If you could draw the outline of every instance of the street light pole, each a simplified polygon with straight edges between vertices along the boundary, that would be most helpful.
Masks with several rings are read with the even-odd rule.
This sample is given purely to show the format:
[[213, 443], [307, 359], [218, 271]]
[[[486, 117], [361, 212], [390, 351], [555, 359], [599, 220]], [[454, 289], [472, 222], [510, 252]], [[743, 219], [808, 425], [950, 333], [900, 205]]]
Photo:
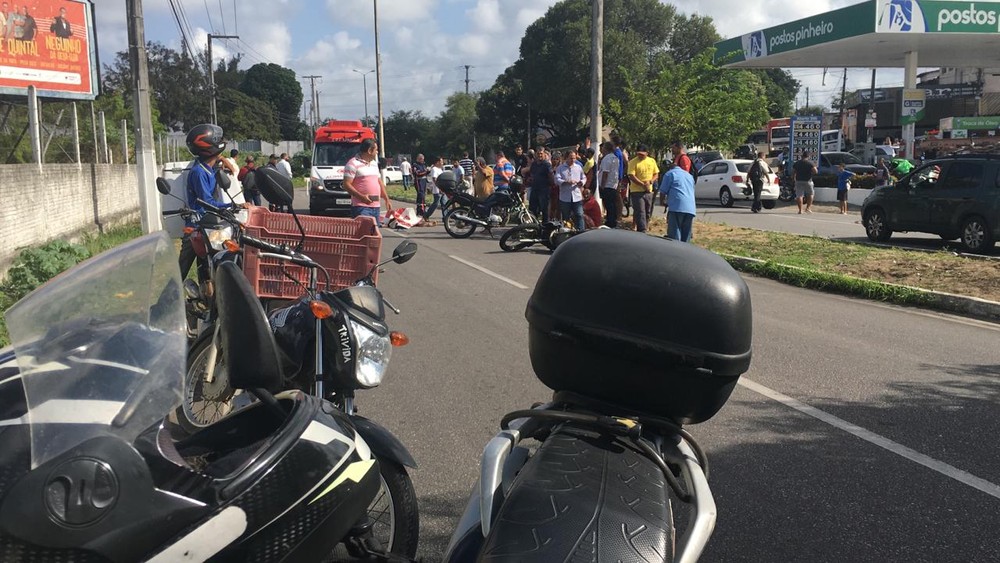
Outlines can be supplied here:
[[217, 124], [218, 120], [216, 102], [216, 92], [214, 78], [214, 63], [212, 59], [212, 43], [213, 39], [239, 39], [239, 36], [233, 35], [218, 35], [208, 34], [207, 39], [208, 70], [210, 90], [211, 95], [210, 97], [211, 123]]
[[374, 10], [374, 32], [375, 44], [376, 66], [377, 98], [378, 124], [378, 131], [380, 155], [384, 162], [386, 155], [386, 143], [384, 134], [383, 104], [381, 82], [381, 67], [378, 26], [377, 5], [378, 0], [373, 0]]
[[366, 79], [366, 75], [376, 71], [375, 70], [363, 71], [356, 69], [351, 69], [356, 73], [361, 74], [363, 79], [364, 101], [364, 108], [365, 114], [364, 118], [366, 126], [369, 126], [369, 117], [367, 101], [367, 92]]

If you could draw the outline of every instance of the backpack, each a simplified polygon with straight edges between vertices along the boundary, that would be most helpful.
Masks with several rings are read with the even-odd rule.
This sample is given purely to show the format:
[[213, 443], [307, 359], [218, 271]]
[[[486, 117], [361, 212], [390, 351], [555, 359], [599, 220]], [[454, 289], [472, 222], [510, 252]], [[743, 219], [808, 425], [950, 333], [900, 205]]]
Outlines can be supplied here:
[[763, 181], [763, 172], [761, 163], [760, 159], [756, 159], [752, 165], [748, 172], [748, 178], [753, 182], [758, 183]]

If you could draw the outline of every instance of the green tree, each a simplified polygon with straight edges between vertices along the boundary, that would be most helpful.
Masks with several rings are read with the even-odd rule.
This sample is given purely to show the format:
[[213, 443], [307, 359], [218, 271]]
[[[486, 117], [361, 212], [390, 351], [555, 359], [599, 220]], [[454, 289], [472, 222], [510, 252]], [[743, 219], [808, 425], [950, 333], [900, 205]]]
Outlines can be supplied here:
[[299, 115], [303, 100], [301, 85], [296, 78], [294, 71], [273, 63], [259, 63], [249, 68], [239, 90], [249, 96], [271, 104], [277, 112], [282, 139], [299, 139], [302, 131]]
[[795, 110], [795, 115], [801, 115], [822, 116], [826, 111], [825, 106], [819, 105], [811, 105], [807, 106], [801, 107]]
[[463, 151], [472, 151], [473, 145], [472, 139], [477, 120], [477, 95], [458, 92], [448, 97], [445, 109], [436, 120], [435, 145], [444, 157], [458, 156]]
[[771, 118], [775, 119], [789, 116], [793, 113], [794, 101], [802, 84], [787, 71], [775, 68], [768, 69], [756, 69], [749, 71], [758, 76], [764, 86], [768, 112]]
[[390, 140], [393, 154], [410, 154], [414, 156], [418, 153], [432, 151], [431, 139], [436, 124], [433, 120], [423, 115], [421, 111], [398, 110], [389, 115], [384, 121], [383, 126], [386, 138]]
[[758, 77], [748, 71], [721, 69], [712, 64], [711, 51], [705, 51], [690, 61], [669, 66], [653, 77], [637, 76], [627, 72], [624, 98], [610, 100], [606, 106], [606, 115], [610, 124], [629, 142], [649, 144], [654, 150], [664, 151], [673, 140], [682, 140], [688, 143], [726, 148], [736, 146], [767, 120], [764, 88]]
[[[522, 123], [527, 123], [528, 109], [521, 80], [517, 76], [516, 64], [505, 70], [490, 89], [480, 94], [476, 104], [477, 122], [476, 128], [477, 138], [477, 148], [481, 154], [488, 150], [512, 145], [525, 136]], [[546, 124], [538, 124], [536, 119], [534, 125], [548, 130], [550, 134], [554, 134], [553, 129]], [[520, 120], [517, 116], [524, 116]]]
[[229, 138], [246, 139], [258, 139], [274, 143], [282, 140], [281, 130], [278, 120], [276, 111], [270, 104], [249, 96], [235, 89], [221, 89], [218, 94], [217, 110], [219, 117], [219, 124]]
[[714, 23], [711, 17], [694, 14], [687, 16], [678, 13], [674, 18], [673, 31], [670, 41], [670, 51], [671, 59], [676, 63], [682, 63], [692, 60], [699, 54], [710, 48], [721, 39], [715, 28]]

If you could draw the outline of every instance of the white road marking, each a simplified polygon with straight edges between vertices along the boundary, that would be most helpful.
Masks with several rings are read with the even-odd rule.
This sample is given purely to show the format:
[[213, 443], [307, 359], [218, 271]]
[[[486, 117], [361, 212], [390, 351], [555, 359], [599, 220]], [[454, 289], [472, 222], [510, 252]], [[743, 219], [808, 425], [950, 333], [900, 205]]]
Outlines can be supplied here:
[[468, 266], [481, 272], [511, 285], [520, 289], [527, 290], [529, 287], [476, 264], [463, 259], [454, 255], [447, 255], [452, 259]]
[[863, 428], [748, 379], [740, 378], [739, 385], [778, 402], [870, 443], [996, 498], [1000, 500], [1000, 485], [992, 483], [946, 463], [930, 457]]

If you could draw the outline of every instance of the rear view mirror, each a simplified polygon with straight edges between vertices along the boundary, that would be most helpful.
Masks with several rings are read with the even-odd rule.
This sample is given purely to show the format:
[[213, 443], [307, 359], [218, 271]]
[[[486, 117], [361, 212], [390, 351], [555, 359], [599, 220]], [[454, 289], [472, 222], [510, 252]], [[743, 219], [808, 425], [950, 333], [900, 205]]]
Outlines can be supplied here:
[[402, 264], [410, 260], [415, 255], [418, 247], [416, 243], [406, 240], [396, 247], [393, 252], [393, 261], [398, 264]]
[[254, 173], [255, 178], [254, 182], [257, 189], [269, 202], [279, 205], [289, 206], [293, 204], [294, 192], [292, 181], [276, 169], [264, 167], [255, 170]]
[[227, 192], [231, 186], [231, 180], [230, 176], [221, 169], [217, 169], [215, 174], [217, 185], [220, 188], [225, 192]]
[[245, 191], [252, 191], [256, 189], [256, 175], [252, 173], [247, 173], [244, 177], [242, 181], [242, 186]]
[[155, 182], [158, 192], [164, 195], [171, 195], [171, 188], [169, 184], [165, 179], [161, 177], [157, 177]]

